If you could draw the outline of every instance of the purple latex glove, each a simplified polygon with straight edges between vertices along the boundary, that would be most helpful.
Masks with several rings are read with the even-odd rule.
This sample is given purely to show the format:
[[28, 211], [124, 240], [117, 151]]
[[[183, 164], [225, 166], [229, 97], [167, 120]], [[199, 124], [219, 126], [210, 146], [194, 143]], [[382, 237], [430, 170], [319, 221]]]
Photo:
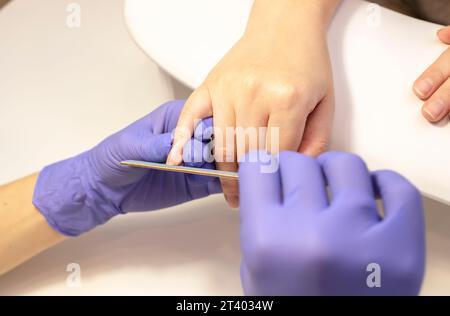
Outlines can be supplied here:
[[[45, 167], [39, 175], [34, 194], [33, 203], [41, 212], [53, 228], [65, 235], [77, 236], [107, 221], [115, 215], [136, 211], [143, 211], [160, 209], [221, 192], [220, 184], [217, 178], [129, 167], [118, 164], [123, 160], [142, 160], [154, 162], [164, 162], [171, 148], [173, 131], [185, 101], [172, 101], [163, 105], [148, 115], [108, 138], [92, 149], [72, 158]], [[193, 149], [205, 150], [213, 119], [206, 119], [197, 127], [195, 136], [188, 145], [187, 156], [194, 154]], [[209, 168], [214, 168], [213, 163], [206, 163], [200, 159], [200, 162], [186, 163], [191, 166]]]
[[[261, 163], [242, 162], [239, 169], [241, 206], [241, 245], [243, 256], [241, 267], [241, 274], [244, 292], [249, 295], [415, 295], [419, 293], [424, 273], [425, 257], [424, 224], [421, 196], [414, 186], [399, 174], [389, 171], [378, 171], [371, 174], [362, 160], [357, 156], [345, 153], [333, 152], [323, 154], [317, 160], [297, 153], [283, 151], [279, 157], [279, 170], [275, 173], [261, 173]], [[385, 215], [384, 219], [378, 214], [375, 196], [382, 198]], [[332, 198], [328, 200], [326, 183], [328, 183]], [[250, 161], [253, 153], [244, 160]]]

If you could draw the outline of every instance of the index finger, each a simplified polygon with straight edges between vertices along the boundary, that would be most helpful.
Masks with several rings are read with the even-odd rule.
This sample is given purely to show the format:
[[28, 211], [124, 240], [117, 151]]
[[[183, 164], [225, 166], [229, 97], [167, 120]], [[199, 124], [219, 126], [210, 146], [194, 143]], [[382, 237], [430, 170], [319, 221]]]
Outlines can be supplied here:
[[174, 134], [173, 144], [166, 163], [169, 165], [178, 165], [182, 163], [182, 153], [184, 145], [190, 140], [194, 132], [197, 122], [204, 118], [208, 117], [212, 115], [212, 108], [210, 95], [206, 87], [201, 86], [190, 95], [181, 113]]

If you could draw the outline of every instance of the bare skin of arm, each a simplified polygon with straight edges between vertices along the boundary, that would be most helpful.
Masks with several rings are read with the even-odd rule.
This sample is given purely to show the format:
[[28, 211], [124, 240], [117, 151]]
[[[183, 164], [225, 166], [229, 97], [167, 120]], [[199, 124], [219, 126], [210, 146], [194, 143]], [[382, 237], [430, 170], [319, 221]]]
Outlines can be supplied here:
[[44, 217], [32, 204], [32, 199], [34, 188], [38, 175], [37, 173], [16, 181], [12, 183], [0, 186], [0, 258], [0, 275], [5, 273], [43, 251], [53, 246], [62, 241], [66, 238], [51, 228]]

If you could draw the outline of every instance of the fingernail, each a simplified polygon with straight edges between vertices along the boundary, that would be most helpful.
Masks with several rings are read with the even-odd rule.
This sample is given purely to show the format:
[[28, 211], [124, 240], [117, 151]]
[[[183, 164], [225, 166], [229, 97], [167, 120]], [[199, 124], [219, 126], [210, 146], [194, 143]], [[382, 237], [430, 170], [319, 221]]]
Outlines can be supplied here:
[[426, 106], [423, 110], [428, 119], [434, 122], [434, 121], [438, 121], [441, 117], [445, 109], [445, 105], [443, 101], [439, 100], [436, 100]]
[[433, 83], [430, 78], [426, 78], [416, 83], [416, 84], [414, 88], [416, 92], [420, 97], [425, 98], [429, 95], [433, 87]]
[[231, 208], [238, 208], [239, 206], [239, 196], [235, 195], [225, 195], [225, 198], [227, 202]]

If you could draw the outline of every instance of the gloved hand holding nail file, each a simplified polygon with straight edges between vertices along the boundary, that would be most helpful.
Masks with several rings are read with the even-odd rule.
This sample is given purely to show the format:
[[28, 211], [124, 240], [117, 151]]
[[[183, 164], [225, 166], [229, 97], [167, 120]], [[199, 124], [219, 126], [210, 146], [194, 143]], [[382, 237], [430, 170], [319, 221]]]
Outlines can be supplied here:
[[[221, 187], [217, 178], [129, 167], [119, 164], [124, 160], [142, 160], [154, 162], [165, 162], [172, 145], [173, 131], [185, 101], [172, 101], [163, 105], [148, 115], [108, 138], [92, 149], [72, 158], [48, 166], [41, 171], [35, 189], [33, 203], [42, 213], [52, 227], [63, 234], [71, 236], [79, 235], [107, 221], [115, 215], [136, 211], [143, 211], [160, 209], [221, 192]], [[212, 118], [203, 120], [198, 126], [195, 135], [187, 145], [184, 158], [187, 166], [214, 169], [214, 164], [201, 159], [210, 141]], [[200, 149], [202, 153], [193, 153]]]

